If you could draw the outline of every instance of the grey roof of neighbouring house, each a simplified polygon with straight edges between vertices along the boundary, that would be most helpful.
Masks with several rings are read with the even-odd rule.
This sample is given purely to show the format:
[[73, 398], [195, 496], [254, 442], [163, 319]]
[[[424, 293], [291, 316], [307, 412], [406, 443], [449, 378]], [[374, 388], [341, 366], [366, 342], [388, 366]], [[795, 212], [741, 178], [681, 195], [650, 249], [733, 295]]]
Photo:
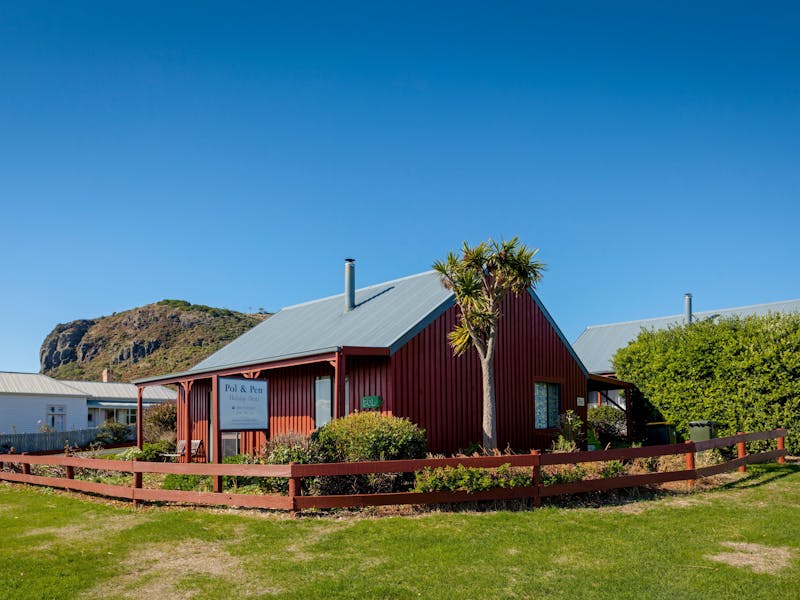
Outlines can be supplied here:
[[0, 372], [0, 393], [11, 394], [42, 395], [72, 397], [86, 397], [87, 395], [79, 390], [47, 376], [35, 373]]
[[[128, 400], [137, 400], [137, 387], [131, 383], [112, 382], [62, 381], [63, 383], [80, 391], [94, 400], [101, 401]], [[176, 399], [176, 391], [170, 389], [163, 386], [150, 386], [143, 389], [143, 401], [163, 401]]]
[[[45, 375], [34, 373], [0, 372], [0, 394], [40, 395], [84, 398], [101, 401], [135, 401], [137, 397], [137, 387], [133, 384], [117, 382], [101, 382], [67, 381], [57, 380]], [[176, 399], [176, 392], [163, 386], [153, 386], [145, 389], [143, 395], [143, 400], [154, 402]]]
[[[587, 327], [574, 343], [573, 347], [589, 371], [593, 373], [608, 373], [613, 372], [612, 359], [615, 353], [637, 337], [642, 329], [653, 330], [665, 329], [671, 326], [684, 324], [685, 318], [682, 314], [671, 316]], [[713, 319], [737, 316], [763, 315], [769, 313], [800, 312], [800, 299], [732, 308], [698, 312], [693, 312], [693, 319], [698, 320]]]
[[338, 295], [284, 308], [190, 369], [189, 373], [202, 372], [218, 369], [331, 351], [343, 346], [354, 346], [388, 348], [394, 352], [429, 323], [453, 304], [453, 294], [441, 286], [440, 277], [434, 270], [374, 285], [356, 290], [354, 310], [344, 311], [344, 294]]

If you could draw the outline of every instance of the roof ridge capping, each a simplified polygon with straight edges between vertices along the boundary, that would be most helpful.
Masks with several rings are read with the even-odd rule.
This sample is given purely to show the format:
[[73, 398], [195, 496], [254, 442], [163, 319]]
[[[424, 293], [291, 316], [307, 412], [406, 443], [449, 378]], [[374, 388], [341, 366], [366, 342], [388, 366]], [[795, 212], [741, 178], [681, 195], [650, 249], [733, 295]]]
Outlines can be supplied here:
[[[692, 315], [705, 315], [734, 312], [738, 311], [791, 303], [796, 303], [800, 304], [800, 298], [762, 303], [725, 308], [713, 309], [698, 311], [693, 311]], [[677, 313], [679, 314], [623, 321], [586, 326], [585, 330], [646, 322], [671, 319], [684, 319], [684, 313]]]
[[[356, 292], [360, 292], [371, 289], [385, 286], [403, 281], [428, 275], [435, 273], [436, 272], [432, 269], [426, 271], [389, 280], [370, 285], [356, 289]], [[295, 304], [284, 307], [277, 312], [280, 312], [310, 305], [321, 302], [327, 301], [344, 296], [344, 292], [335, 294]]]

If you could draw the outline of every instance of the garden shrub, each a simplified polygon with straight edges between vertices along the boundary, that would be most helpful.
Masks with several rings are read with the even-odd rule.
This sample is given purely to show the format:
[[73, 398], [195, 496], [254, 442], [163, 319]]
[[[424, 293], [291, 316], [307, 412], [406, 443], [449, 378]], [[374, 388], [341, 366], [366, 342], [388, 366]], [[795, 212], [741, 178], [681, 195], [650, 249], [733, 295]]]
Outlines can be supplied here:
[[114, 421], [106, 421], [97, 428], [96, 441], [105, 446], [117, 444], [131, 440], [133, 431], [130, 426]]
[[[738, 431], [762, 431], [784, 426], [790, 429], [785, 443], [790, 453], [800, 454], [800, 314], [771, 313], [767, 315], [696, 321], [687, 326], [677, 326], [664, 330], [643, 330], [632, 343], [618, 351], [614, 358], [614, 369], [621, 379], [633, 382], [664, 419], [676, 423], [678, 431], [685, 436], [688, 432], [687, 423], [693, 420], [713, 419], [720, 423], [719, 436], [733, 435]], [[751, 449], [765, 448], [770, 442], [752, 444]]]
[[313, 433], [311, 438], [324, 462], [350, 462], [424, 458], [426, 451], [426, 432], [407, 419], [375, 412], [356, 412], [348, 416], [331, 421]]
[[544, 466], [541, 471], [541, 480], [542, 484], [547, 485], [566, 483], [571, 483], [581, 481], [586, 477], [587, 473], [585, 468], [579, 465], [568, 464], [562, 465]]
[[507, 463], [495, 469], [485, 468], [472, 468], [462, 465], [431, 468], [426, 468], [416, 473], [413, 491], [418, 492], [449, 491], [464, 491], [471, 493], [497, 488], [508, 488], [532, 485], [530, 469], [513, 468]]
[[[262, 450], [262, 456], [258, 462], [277, 465], [293, 463], [304, 464], [320, 462], [315, 445], [310, 442], [309, 438], [296, 433], [287, 433], [278, 435], [270, 439]], [[264, 492], [269, 493], [288, 494], [288, 478], [263, 478], [260, 484]], [[302, 479], [303, 494], [310, 494], [315, 486], [313, 478]]]
[[625, 413], [611, 406], [599, 406], [588, 409], [587, 422], [589, 428], [594, 431], [601, 445], [606, 446], [623, 440], [626, 432], [626, 418]]
[[175, 444], [167, 441], [163, 440], [155, 443], [144, 443], [142, 449], [134, 448], [130, 448], [113, 457], [119, 460], [136, 460], [150, 462], [159, 462], [163, 460], [163, 454], [174, 453], [176, 448]]
[[167, 474], [162, 483], [162, 489], [166, 489], [188, 491], [211, 491], [212, 487], [212, 477], [205, 475], [195, 475]]
[[[424, 458], [426, 451], [426, 432], [407, 419], [375, 412], [356, 412], [344, 418], [333, 420], [313, 433], [310, 442], [320, 462], [354, 462]], [[374, 474], [359, 476], [320, 477], [315, 482], [315, 491], [321, 494], [368, 493], [395, 491], [408, 489], [414, 480], [413, 474]]]
[[175, 401], [169, 401], [146, 408], [143, 412], [142, 420], [143, 436], [145, 442], [157, 443], [162, 441], [175, 442], [177, 434], [177, 407]]

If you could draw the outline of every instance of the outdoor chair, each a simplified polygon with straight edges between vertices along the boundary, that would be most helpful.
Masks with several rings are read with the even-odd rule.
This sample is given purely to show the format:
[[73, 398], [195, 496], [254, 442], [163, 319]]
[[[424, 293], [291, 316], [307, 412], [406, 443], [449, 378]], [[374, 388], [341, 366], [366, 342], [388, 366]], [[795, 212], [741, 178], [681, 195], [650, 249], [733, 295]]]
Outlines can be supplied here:
[[[180, 458], [184, 456], [186, 451], [186, 440], [180, 439], [177, 443], [175, 453], [162, 453], [161, 455], [165, 461], [169, 458]], [[191, 449], [190, 462], [202, 454], [202, 440], [191, 440]]]

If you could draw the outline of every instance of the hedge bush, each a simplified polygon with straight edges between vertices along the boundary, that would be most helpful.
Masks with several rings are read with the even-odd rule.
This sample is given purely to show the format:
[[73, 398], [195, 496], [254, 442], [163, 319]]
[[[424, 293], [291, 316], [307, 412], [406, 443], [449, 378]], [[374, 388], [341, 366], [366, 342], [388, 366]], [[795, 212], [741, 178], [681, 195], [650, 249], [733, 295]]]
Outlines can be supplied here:
[[133, 429], [129, 426], [112, 420], [108, 420], [101, 424], [97, 429], [96, 442], [106, 446], [117, 444], [131, 440]]
[[[317, 460], [321, 462], [353, 462], [424, 458], [426, 454], [426, 432], [407, 419], [374, 412], [356, 412], [344, 418], [333, 420], [312, 434], [311, 443]], [[413, 474], [372, 474], [360, 476], [319, 477], [311, 484], [314, 493], [325, 494], [372, 493], [408, 490], [414, 482]]]
[[622, 441], [624, 437], [626, 428], [626, 418], [625, 413], [611, 406], [599, 406], [588, 409], [587, 418], [587, 426], [595, 432], [601, 445], [605, 446], [611, 443]]
[[165, 441], [174, 443], [176, 440], [177, 424], [177, 409], [175, 401], [169, 401], [146, 408], [143, 412], [142, 423], [144, 441], [154, 443]]
[[311, 439], [324, 462], [349, 462], [404, 459], [424, 458], [426, 454], [426, 432], [407, 419], [375, 412], [355, 412], [349, 416], [331, 421], [313, 433]]
[[788, 427], [787, 448], [791, 454], [800, 454], [800, 314], [771, 314], [763, 316], [735, 317], [717, 321], [707, 320], [659, 331], [643, 330], [634, 341], [615, 355], [614, 368], [621, 379], [634, 383], [663, 418], [675, 422], [679, 432], [687, 436], [687, 422], [694, 420], [710, 419], [720, 422], [719, 435], [731, 435], [739, 431], [761, 431], [783, 426]]

